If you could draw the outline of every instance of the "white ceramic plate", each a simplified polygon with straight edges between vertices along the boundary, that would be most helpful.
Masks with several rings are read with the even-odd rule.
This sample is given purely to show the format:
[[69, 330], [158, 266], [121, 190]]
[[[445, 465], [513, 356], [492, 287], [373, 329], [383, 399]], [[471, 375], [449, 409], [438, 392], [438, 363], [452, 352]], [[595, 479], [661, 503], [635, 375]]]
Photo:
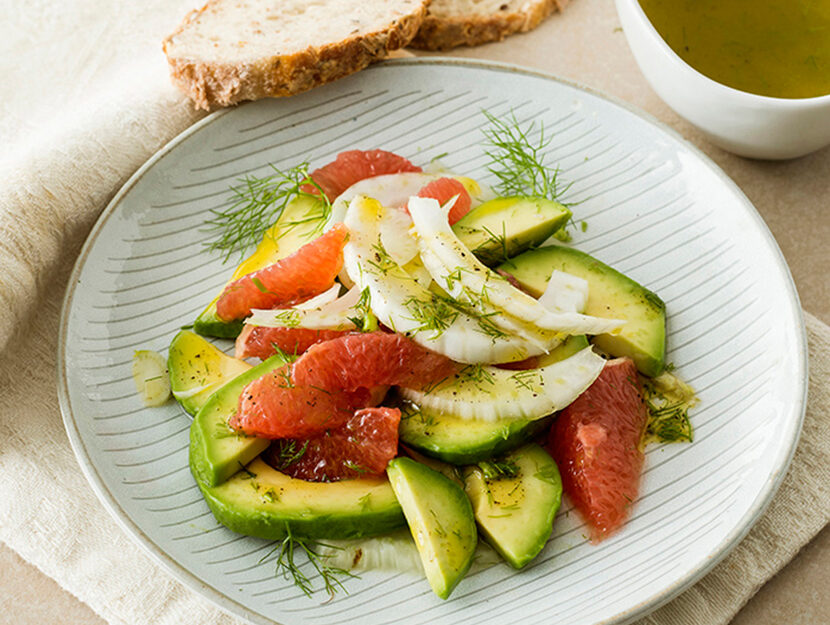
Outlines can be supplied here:
[[[646, 613], [702, 576], [750, 529], [779, 484], [795, 447], [804, 410], [806, 383], [806, 347], [797, 296], [782, 255], [759, 216], [737, 187], [704, 156], [673, 133], [619, 103], [551, 77], [502, 65], [454, 60], [404, 60], [375, 66], [357, 75], [297, 97], [253, 103], [209, 116], [162, 149], [128, 182], [101, 217], [78, 260], [64, 307], [59, 369], [59, 391], [67, 430], [81, 464], [102, 500], [124, 527], [184, 583], [229, 611], [258, 623], [333, 625], [354, 620], [362, 625], [523, 623], [618, 624]], [[215, 523], [186, 468], [189, 419], [175, 403], [149, 410], [141, 405], [129, 374], [134, 349], [165, 350], [178, 327], [190, 323], [233, 270], [205, 250], [203, 223], [211, 210], [227, 203], [229, 185], [245, 174], [264, 174], [271, 162], [284, 169], [306, 159], [318, 167], [345, 149], [385, 148], [424, 165], [437, 155], [453, 170], [487, 180], [481, 139], [482, 109], [543, 125], [553, 136], [547, 162], [560, 166], [577, 221], [573, 243], [661, 294], [668, 306], [668, 360], [698, 391], [703, 403], [693, 412], [695, 443], [649, 447], [641, 494], [623, 531], [598, 546], [590, 545], [575, 514], [559, 513], [552, 539], [538, 559], [518, 573], [501, 564], [467, 577], [447, 602], [435, 598], [424, 579], [409, 575], [374, 572], [346, 582], [349, 592], [329, 601], [321, 593], [309, 599], [274, 571], [267, 542], [236, 535]]]

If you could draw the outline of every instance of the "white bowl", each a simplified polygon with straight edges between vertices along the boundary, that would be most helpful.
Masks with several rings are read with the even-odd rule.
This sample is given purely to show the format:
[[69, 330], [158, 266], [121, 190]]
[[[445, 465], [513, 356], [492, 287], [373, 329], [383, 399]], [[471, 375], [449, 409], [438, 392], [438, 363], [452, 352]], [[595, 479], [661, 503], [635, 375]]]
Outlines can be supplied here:
[[616, 0], [616, 6], [626, 38], [640, 68], [653, 89], [672, 109], [702, 132], [712, 142], [730, 152], [743, 156], [762, 159], [786, 159], [801, 156], [830, 144], [830, 95], [798, 99], [776, 98], [752, 94], [728, 87], [709, 78], [692, 68], [673, 51], [652, 25], [637, 0]]

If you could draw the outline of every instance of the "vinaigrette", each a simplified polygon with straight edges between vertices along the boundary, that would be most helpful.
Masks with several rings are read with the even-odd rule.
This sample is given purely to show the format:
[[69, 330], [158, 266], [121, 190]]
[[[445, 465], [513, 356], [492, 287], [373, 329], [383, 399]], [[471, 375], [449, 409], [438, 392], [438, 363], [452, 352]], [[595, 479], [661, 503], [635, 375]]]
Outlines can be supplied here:
[[716, 81], [739, 90], [761, 95], [783, 98], [806, 98], [830, 94], [830, 0], [639, 0], [644, 11], [656, 29], [672, 49], [693, 68]]

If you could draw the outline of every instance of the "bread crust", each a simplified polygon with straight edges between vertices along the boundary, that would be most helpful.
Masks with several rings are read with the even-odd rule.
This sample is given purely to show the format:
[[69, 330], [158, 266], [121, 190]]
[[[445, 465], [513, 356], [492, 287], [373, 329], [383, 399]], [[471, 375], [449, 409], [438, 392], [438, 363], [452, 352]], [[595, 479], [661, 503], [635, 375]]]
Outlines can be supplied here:
[[262, 58], [250, 63], [221, 63], [174, 56], [169, 52], [173, 39], [184, 30], [217, 0], [211, 0], [202, 8], [190, 12], [176, 30], [163, 41], [163, 48], [167, 57], [173, 83], [193, 101], [197, 108], [207, 109], [229, 106], [243, 101], [263, 98], [294, 95], [354, 73], [387, 56], [391, 51], [405, 47], [414, 37], [425, 18], [429, 0], [424, 0], [417, 11], [394, 20], [385, 28], [371, 33], [353, 36], [341, 41], [310, 48], [291, 54]]
[[495, 13], [484, 15], [441, 17], [428, 13], [416, 36], [410, 43], [410, 47], [427, 50], [446, 50], [460, 46], [475, 46], [490, 42], [502, 40], [509, 35], [534, 29], [546, 18], [555, 12], [563, 10], [569, 0], [543, 0], [531, 6], [528, 12]]

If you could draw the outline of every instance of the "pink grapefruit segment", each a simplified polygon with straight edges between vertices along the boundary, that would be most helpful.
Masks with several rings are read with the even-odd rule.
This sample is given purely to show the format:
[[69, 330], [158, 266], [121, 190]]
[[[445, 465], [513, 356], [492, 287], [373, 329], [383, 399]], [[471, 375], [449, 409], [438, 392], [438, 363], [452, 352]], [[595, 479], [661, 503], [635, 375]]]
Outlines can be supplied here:
[[331, 429], [336, 429], [352, 416], [355, 410], [376, 406], [382, 401], [388, 390], [386, 386], [363, 387], [348, 391], [330, 391], [316, 387], [295, 385], [291, 378], [291, 365], [287, 364], [258, 378], [247, 385], [240, 395], [236, 414], [228, 422], [232, 428], [251, 436], [272, 439], [290, 438], [303, 439], [317, 436]]
[[449, 213], [449, 224], [452, 225], [462, 218], [470, 210], [472, 201], [468, 191], [460, 181], [454, 178], [448, 177], [444, 177], [433, 181], [424, 186], [418, 193], [418, 197], [436, 199], [442, 206], [455, 196], [459, 196]]
[[331, 229], [313, 241], [303, 246], [293, 254], [269, 266], [245, 276], [227, 286], [217, 303], [217, 314], [223, 321], [231, 321], [247, 317], [255, 307], [265, 309], [288, 306], [304, 301], [323, 292], [332, 286], [343, 264], [343, 248], [348, 238], [348, 229], [342, 224], [336, 224]]
[[548, 448], [559, 467], [564, 489], [589, 527], [592, 541], [597, 542], [612, 534], [625, 522], [632, 504], [637, 499], [644, 456], [640, 446], [648, 415], [634, 362], [627, 358], [618, 358], [607, 362], [598, 378], [580, 397], [560, 413], [549, 435]]
[[369, 333], [353, 333], [313, 346], [293, 364], [292, 378], [296, 384], [334, 391], [341, 390], [350, 391], [363, 387], [372, 387], [378, 385], [399, 385], [414, 388], [418, 388], [434, 383], [452, 375], [456, 370], [456, 364], [445, 356], [424, 348], [405, 336], [378, 331]]
[[400, 409], [380, 407], [359, 409], [337, 429], [327, 430], [324, 434], [305, 440], [294, 439], [275, 441], [266, 453], [266, 462], [292, 477], [312, 481], [327, 481], [382, 475], [388, 462], [398, 454], [398, 428], [401, 416]]
[[[353, 150], [340, 153], [334, 161], [312, 172], [310, 177], [323, 191], [331, 203], [344, 191], [354, 184], [364, 179], [382, 175], [409, 172], [422, 172], [421, 168], [414, 165], [407, 159], [390, 152], [379, 149], [365, 151]], [[319, 193], [313, 185], [304, 185], [301, 190], [308, 193]]]
[[315, 388], [297, 387], [290, 381], [290, 365], [286, 365], [249, 383], [243, 390], [240, 396], [237, 412], [229, 421], [231, 427], [248, 435], [264, 438], [307, 438], [315, 436], [328, 429], [339, 427], [350, 417], [356, 406], [354, 398], [344, 393], [333, 393]]
[[317, 330], [304, 328], [251, 326], [246, 324], [236, 340], [234, 357], [241, 359], [251, 357], [258, 358], [263, 360], [275, 354], [279, 350], [288, 354], [302, 354], [313, 345], [339, 337], [349, 333], [349, 331], [331, 330]]

